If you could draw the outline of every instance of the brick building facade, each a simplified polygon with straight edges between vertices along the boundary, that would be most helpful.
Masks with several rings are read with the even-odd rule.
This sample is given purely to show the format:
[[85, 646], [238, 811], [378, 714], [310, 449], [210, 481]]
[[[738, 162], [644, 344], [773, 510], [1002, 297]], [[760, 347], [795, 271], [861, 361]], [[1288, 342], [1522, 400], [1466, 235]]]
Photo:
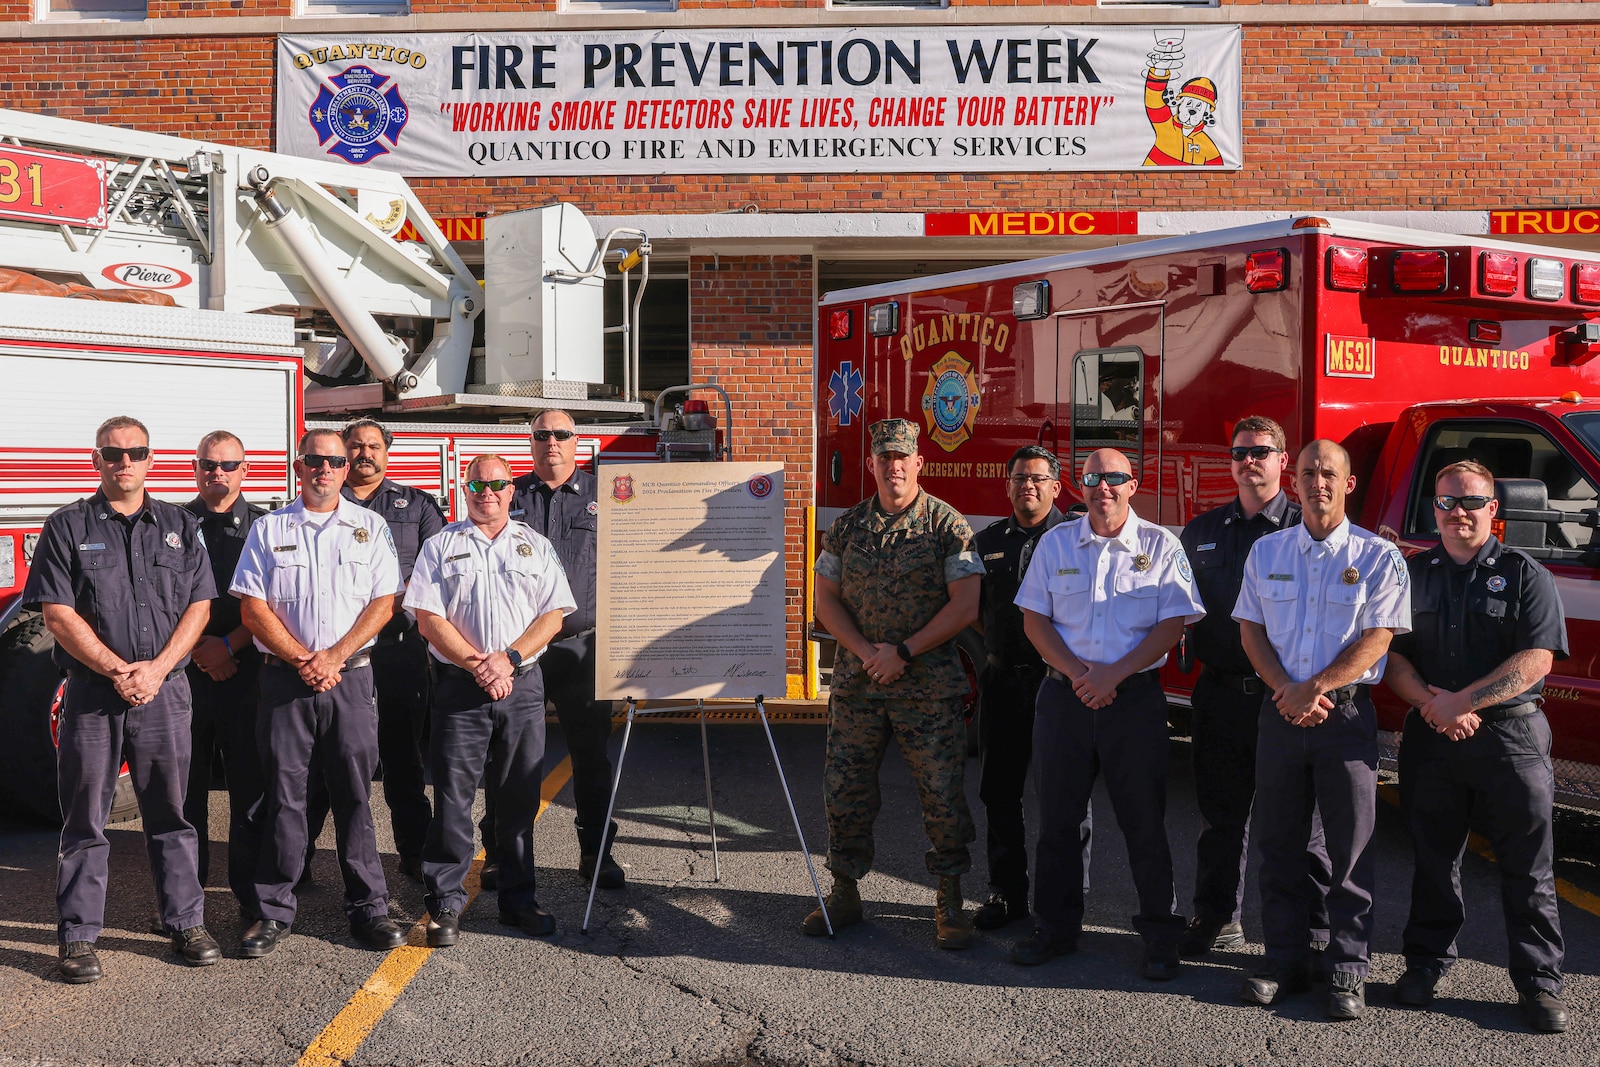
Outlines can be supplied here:
[[[1493, 210], [1591, 206], [1597, 199], [1589, 170], [1600, 152], [1586, 128], [1600, 4], [1499, 2], [1481, 6], [1344, 3], [1223, 3], [1213, 6], [951, 2], [949, 6], [898, 9], [815, 0], [679, 0], [674, 11], [644, 10], [649, 4], [413, 0], [392, 15], [331, 15], [362, 6], [283, 0], [148, 0], [144, 18], [96, 19], [104, 12], [138, 13], [120, 0], [0, 0], [0, 106], [273, 150], [278, 35], [506, 32], [559, 36], [608, 29], [689, 29], [919, 25], [995, 29], [1028, 25], [1241, 26], [1242, 165], [1235, 169], [991, 173], [606, 175], [569, 177], [417, 178], [412, 184], [437, 216], [499, 213], [564, 199], [603, 219], [647, 221], [660, 259], [687, 282], [687, 376], [726, 387], [738, 411], [736, 458], [782, 458], [790, 484], [791, 692], [805, 671], [801, 638], [805, 506], [810, 503], [816, 411], [810, 311], [817, 291], [962, 264], [1039, 255], [1125, 238], [926, 237], [923, 217], [944, 212], [1056, 210], [1137, 211], [1140, 234], [1200, 228], [1290, 212], [1351, 213], [1457, 232], [1481, 231]], [[1584, 244], [1594, 239], [1561, 235], [1543, 239]]]

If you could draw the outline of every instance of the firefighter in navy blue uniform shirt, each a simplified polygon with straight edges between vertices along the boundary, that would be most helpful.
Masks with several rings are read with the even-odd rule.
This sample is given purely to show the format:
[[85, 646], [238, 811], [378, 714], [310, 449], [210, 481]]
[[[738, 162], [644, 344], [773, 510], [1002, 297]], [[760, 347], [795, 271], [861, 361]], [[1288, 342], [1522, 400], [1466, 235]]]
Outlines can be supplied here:
[[429, 947], [455, 945], [468, 896], [464, 884], [473, 856], [472, 807], [480, 777], [497, 802], [499, 921], [537, 937], [554, 933], [555, 921], [537, 902], [532, 828], [539, 806], [545, 738], [545, 697], [538, 661], [576, 605], [554, 549], [547, 539], [507, 515], [513, 494], [510, 468], [500, 455], [474, 458], [467, 469], [467, 520], [453, 523], [424, 547], [406, 597], [438, 665], [429, 756], [437, 808], [423, 852]]
[[[580, 875], [586, 880], [593, 878], [595, 862], [600, 864], [598, 887], [612, 889], [625, 886], [625, 871], [612, 859], [611, 846], [617, 827], [605, 825], [613, 771], [607, 749], [612, 724], [612, 702], [594, 700], [595, 677], [596, 545], [598, 508], [595, 477], [576, 466], [576, 423], [566, 412], [553, 409], [536, 416], [530, 427], [530, 447], [535, 471], [516, 479], [510, 517], [525, 523], [550, 540], [561, 560], [577, 609], [564, 618], [562, 629], [540, 660], [547, 700], [554, 704], [571, 759], [576, 828], [580, 849]], [[481, 831], [487, 853], [486, 868], [492, 863], [497, 874], [499, 859], [494, 850], [496, 808], [487, 803]]]
[[1175, 908], [1173, 864], [1164, 822], [1168, 757], [1166, 701], [1158, 672], [1185, 627], [1203, 614], [1178, 537], [1136, 516], [1129, 503], [1138, 486], [1126, 455], [1110, 448], [1094, 451], [1085, 462], [1082, 478], [1086, 516], [1042, 535], [1016, 598], [1028, 636], [1047, 665], [1035, 712], [1034, 753], [1040, 821], [1035, 887], [1036, 930], [1012, 948], [1012, 962], [1032, 966], [1077, 949], [1084, 913], [1081, 830], [1096, 779], [1103, 770], [1115, 817], [1125, 837], [1140, 909], [1132, 921], [1145, 943], [1142, 975], [1158, 982], [1178, 976], [1177, 940], [1186, 924]]
[[263, 783], [255, 736], [257, 684], [261, 658], [240, 618], [239, 602], [226, 592], [251, 527], [267, 511], [246, 501], [240, 490], [249, 468], [241, 440], [226, 430], [209, 433], [197, 445], [194, 467], [198, 495], [184, 507], [198, 518], [217, 591], [204, 634], [194, 647], [187, 670], [193, 709], [191, 732], [193, 747], [184, 816], [196, 827], [199, 841], [199, 877], [204, 886], [209, 873], [209, 800], [213, 750], [221, 751], [229, 798], [227, 881], [244, 914], [255, 919], [254, 877], [261, 831], [249, 816], [262, 795]]
[[1441, 538], [1438, 548], [1411, 557], [1413, 631], [1393, 643], [1385, 679], [1393, 691], [1414, 705], [1405, 722], [1399, 757], [1401, 807], [1416, 853], [1410, 913], [1404, 933], [1405, 972], [1394, 989], [1402, 1005], [1423, 1008], [1432, 1002], [1437, 984], [1457, 958], [1455, 939], [1465, 920], [1459, 866], [1470, 829], [1484, 834], [1494, 850], [1508, 939], [1510, 975], [1529, 1026], [1541, 1032], [1563, 1032], [1569, 1024], [1561, 977], [1564, 953], [1553, 870], [1552, 816], [1554, 791], [1550, 727], [1541, 709], [1543, 681], [1556, 658], [1567, 659], [1567, 639], [1560, 601], [1550, 572], [1523, 552], [1502, 545], [1490, 530], [1498, 509], [1491, 472], [1475, 461], [1446, 465], [1436, 477], [1434, 502]]
[[[1203, 670], [1192, 692], [1191, 749], [1197, 806], [1203, 822], [1197, 846], [1194, 916], [1179, 945], [1180, 955], [1199, 958], [1214, 950], [1236, 949], [1246, 942], [1241, 922], [1250, 817], [1254, 795], [1257, 724], [1264, 687], [1244, 650], [1232, 611], [1238, 597], [1249, 549], [1264, 535], [1299, 525], [1302, 510], [1282, 489], [1282, 476], [1288, 461], [1282, 426], [1268, 417], [1250, 416], [1235, 425], [1230, 452], [1231, 474], [1239, 492], [1232, 502], [1198, 516], [1186, 526], [1181, 536], [1207, 614], [1191, 630], [1192, 651]], [[1325, 945], [1328, 937], [1325, 901], [1329, 873], [1319, 820], [1315, 820], [1308, 858], [1311, 942]]]
[[58, 786], [63, 817], [57, 876], [59, 971], [66, 983], [92, 983], [103, 971], [94, 946], [103, 926], [110, 851], [105, 830], [122, 763], [127, 762], [143, 822], [161, 922], [187, 963], [204, 967], [220, 960], [220, 946], [205, 930], [196, 829], [182, 815], [190, 758], [190, 694], [184, 666], [205, 625], [215, 588], [195, 518], [182, 508], [147, 496], [144, 486], [152, 461], [148, 430], [137, 419], [119, 415], [98, 428], [93, 463], [102, 481], [98, 493], [53, 512], [44, 524], [22, 600], [25, 606], [39, 606], [55, 642], [54, 660], [69, 676], [58, 732]]
[[1308, 987], [1310, 903], [1307, 899], [1306, 856], [1315, 811], [1320, 812], [1332, 872], [1327, 900], [1329, 940], [1322, 962], [1329, 984], [1325, 1013], [1343, 1021], [1364, 1015], [1375, 876], [1373, 848], [1378, 756], [1376, 714], [1367, 690], [1381, 678], [1391, 637], [1410, 628], [1409, 581], [1405, 563], [1395, 545], [1349, 522], [1344, 500], [1355, 487], [1348, 452], [1335, 442], [1320, 439], [1304, 446], [1296, 460], [1295, 479], [1303, 511], [1301, 526], [1265, 536], [1251, 548], [1233, 617], [1239, 621], [1244, 648], [1266, 687], [1258, 719], [1255, 826], [1260, 852], [1265, 968], [1240, 988], [1245, 1002], [1268, 1005]]
[[378, 854], [370, 806], [370, 787], [377, 760], [377, 716], [369, 647], [393, 613], [396, 596], [403, 589], [394, 544], [382, 517], [340, 497], [347, 459], [337, 432], [313, 429], [302, 436], [295, 468], [302, 492], [295, 502], [258, 520], [250, 532], [229, 590], [241, 600], [241, 614], [264, 658], [260, 674], [257, 735], [266, 786], [261, 816], [262, 842], [255, 883], [260, 919], [245, 932], [240, 948], [247, 959], [270, 954], [289, 932], [298, 907], [295, 888], [306, 862], [307, 796], [315, 754], [329, 792], [345, 883], [345, 911], [353, 938], [369, 948], [388, 949], [404, 944], [404, 934], [388, 914], [388, 889]]
[[[400, 870], [410, 878], [421, 880], [420, 857], [432, 812], [425, 788], [422, 740], [429, 702], [430, 672], [426, 643], [417, 632], [415, 618], [407, 611], [397, 610], [371, 648], [379, 720], [378, 748], [383, 780], [383, 797], [389, 813]], [[432, 495], [386, 478], [393, 433], [375, 420], [361, 419], [346, 425], [340, 434], [350, 463], [342, 497], [381, 515], [388, 524], [397, 552], [403, 582], [408, 582], [421, 545], [445, 526], [443, 513]], [[323, 819], [318, 813], [312, 823], [313, 831], [320, 830]]]
[[[1035, 701], [1045, 666], [1024, 632], [1022, 612], [1014, 603], [1018, 586], [1041, 536], [1066, 518], [1053, 504], [1060, 491], [1059, 463], [1052, 451], [1038, 446], [1025, 446], [1012, 455], [1007, 468], [1006, 491], [1013, 513], [989, 525], [974, 539], [985, 569], [981, 590], [981, 622], [987, 660], [982, 673], [982, 706], [979, 721], [982, 760], [979, 793], [988, 817], [986, 843], [990, 892], [988, 901], [973, 914], [973, 926], [983, 930], [996, 929], [1028, 915], [1029, 883], [1022, 799], [1031, 756]], [[1084, 841], [1087, 862], [1089, 825], [1085, 822]]]

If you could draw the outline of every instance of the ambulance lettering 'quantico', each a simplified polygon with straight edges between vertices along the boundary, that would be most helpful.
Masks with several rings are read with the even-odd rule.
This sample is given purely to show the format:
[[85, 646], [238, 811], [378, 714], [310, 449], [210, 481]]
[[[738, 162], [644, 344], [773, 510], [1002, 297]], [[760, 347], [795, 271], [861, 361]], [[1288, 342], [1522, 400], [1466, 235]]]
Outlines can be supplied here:
[[1527, 351], [1519, 350], [1513, 351], [1455, 346], [1439, 346], [1439, 363], [1445, 366], [1499, 370], [1530, 370], [1530, 356]]
[[1010, 326], [999, 322], [989, 316], [976, 313], [956, 313], [933, 317], [910, 328], [901, 338], [900, 349], [903, 358], [908, 361], [927, 347], [957, 341], [974, 342], [997, 353], [1004, 353], [1009, 342]]

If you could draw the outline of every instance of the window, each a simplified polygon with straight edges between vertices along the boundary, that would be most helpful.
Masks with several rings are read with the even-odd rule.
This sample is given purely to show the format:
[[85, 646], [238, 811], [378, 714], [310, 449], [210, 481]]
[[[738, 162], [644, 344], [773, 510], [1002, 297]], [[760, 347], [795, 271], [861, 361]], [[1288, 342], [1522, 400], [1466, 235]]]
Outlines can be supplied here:
[[[639, 335], [639, 380], [635, 387], [645, 401], [652, 401], [661, 389], [690, 382], [689, 305], [687, 264], [652, 261], [651, 274], [639, 312], [639, 320], [633, 324]], [[606, 383], [620, 386], [623, 381], [623, 335], [609, 332], [604, 339]], [[613, 270], [608, 274], [605, 285], [605, 324], [612, 327], [622, 321], [622, 281]], [[630, 289], [630, 304], [636, 288]]]
[[[1541, 484], [1527, 488], [1543, 491], [1544, 501], [1534, 501], [1531, 510], [1549, 510], [1552, 521], [1545, 522], [1544, 552], [1526, 544], [1525, 538], [1507, 538], [1511, 542], [1542, 558], [1574, 552], [1588, 547], [1596, 531], [1583, 525], [1584, 513], [1600, 504], [1600, 492], [1575, 461], [1539, 428], [1522, 422], [1449, 420], [1434, 425], [1425, 444], [1407, 516], [1407, 533], [1438, 537], [1436, 514], [1432, 504], [1437, 473], [1449, 464], [1470, 459], [1484, 464], [1497, 479], [1529, 479]], [[1530, 509], [1529, 501], [1518, 501], [1517, 508]]]
[[587, 13], [600, 12], [669, 12], [677, 10], [677, 0], [563, 0], [562, 11]]
[[350, 16], [403, 16], [410, 13], [409, 0], [302, 0], [297, 13], [303, 17]]
[[1140, 464], [1135, 470], [1142, 470], [1144, 393], [1143, 369], [1144, 353], [1135, 347], [1082, 350], [1073, 357], [1070, 383], [1071, 443], [1069, 455], [1074, 470], [1083, 454], [1102, 447], [1113, 447], [1128, 451], [1130, 444], [1137, 449]]
[[62, 21], [88, 21], [103, 20], [140, 21], [148, 17], [146, 0], [38, 0], [37, 16], [39, 20]]

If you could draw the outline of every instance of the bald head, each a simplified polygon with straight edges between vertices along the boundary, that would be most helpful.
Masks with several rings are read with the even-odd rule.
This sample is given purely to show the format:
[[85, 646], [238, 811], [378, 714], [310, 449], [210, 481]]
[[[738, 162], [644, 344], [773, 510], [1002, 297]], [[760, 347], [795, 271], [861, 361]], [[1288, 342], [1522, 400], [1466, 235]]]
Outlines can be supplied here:
[[1351, 458], [1345, 448], [1334, 441], [1324, 439], [1311, 441], [1301, 451], [1296, 461], [1295, 482], [1303, 511], [1302, 522], [1313, 538], [1322, 539], [1345, 519], [1345, 499], [1355, 488], [1356, 481], [1351, 472]]
[[1348, 451], [1337, 442], [1326, 439], [1318, 439], [1310, 442], [1303, 447], [1296, 460], [1296, 470], [1301, 469], [1308, 461], [1324, 467], [1330, 464], [1336, 464], [1340, 476], [1348, 477], [1352, 472], [1352, 462]]
[[1104, 473], [1119, 471], [1132, 474], [1132, 467], [1126, 455], [1117, 449], [1103, 448], [1092, 453], [1084, 462], [1083, 473]]

